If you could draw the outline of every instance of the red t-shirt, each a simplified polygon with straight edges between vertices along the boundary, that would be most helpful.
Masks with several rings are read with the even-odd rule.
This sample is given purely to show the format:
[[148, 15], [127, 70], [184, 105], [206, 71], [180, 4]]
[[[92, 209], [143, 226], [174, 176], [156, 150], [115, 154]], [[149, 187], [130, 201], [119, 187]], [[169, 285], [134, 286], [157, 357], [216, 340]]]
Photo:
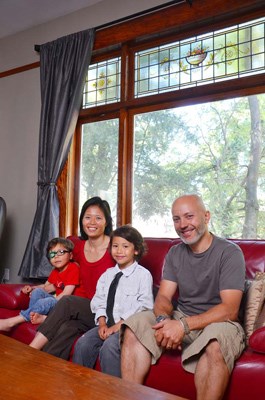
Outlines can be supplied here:
[[80, 271], [81, 279], [87, 296], [90, 300], [94, 296], [96, 289], [97, 282], [99, 278], [106, 269], [112, 267], [116, 264], [108, 249], [101, 259], [95, 262], [88, 262], [85, 257], [84, 248], [85, 244], [85, 240], [75, 236], [71, 236], [67, 238], [70, 239], [74, 243], [73, 256], [74, 260], [78, 263], [80, 267]]
[[73, 262], [69, 262], [67, 268], [62, 271], [57, 270], [59, 269], [54, 268], [48, 278], [48, 282], [53, 284], [56, 289], [56, 297], [63, 292], [65, 286], [70, 285], [74, 285], [76, 286], [72, 294], [77, 296], [86, 297], [86, 293], [81, 281], [80, 273], [80, 269], [78, 265]]

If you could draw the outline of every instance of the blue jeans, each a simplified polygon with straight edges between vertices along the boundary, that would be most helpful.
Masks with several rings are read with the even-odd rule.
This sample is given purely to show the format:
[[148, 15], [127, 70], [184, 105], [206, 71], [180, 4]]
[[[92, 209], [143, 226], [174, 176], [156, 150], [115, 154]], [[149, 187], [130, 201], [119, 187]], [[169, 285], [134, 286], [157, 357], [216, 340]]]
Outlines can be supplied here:
[[109, 336], [106, 340], [102, 340], [99, 336], [98, 331], [98, 326], [89, 331], [79, 338], [75, 345], [74, 353], [73, 358], [73, 362], [90, 368], [94, 367], [99, 354], [100, 363], [101, 367], [101, 371], [110, 375], [118, 377], [121, 377], [120, 364], [120, 355], [119, 332], [117, 332]]
[[41, 288], [35, 288], [31, 293], [29, 305], [29, 308], [26, 310], [21, 310], [20, 314], [26, 321], [30, 321], [30, 314], [31, 312], [35, 312], [43, 315], [47, 315], [52, 308], [56, 305], [57, 301], [55, 297], [47, 292]]

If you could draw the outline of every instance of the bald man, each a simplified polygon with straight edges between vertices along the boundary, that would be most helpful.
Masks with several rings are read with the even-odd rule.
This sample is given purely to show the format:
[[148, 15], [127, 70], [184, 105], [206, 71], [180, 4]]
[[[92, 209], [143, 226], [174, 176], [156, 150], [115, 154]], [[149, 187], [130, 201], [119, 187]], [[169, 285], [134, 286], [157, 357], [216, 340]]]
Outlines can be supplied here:
[[[182, 364], [184, 369], [194, 374], [197, 400], [215, 400], [223, 398], [235, 360], [239, 357], [244, 348], [244, 331], [238, 320], [238, 314], [245, 283], [245, 264], [242, 252], [236, 244], [213, 235], [208, 228], [210, 213], [206, 208], [201, 198], [196, 195], [185, 195], [176, 199], [172, 205], [172, 216], [175, 229], [180, 238], [182, 243], [172, 247], [166, 256], [161, 283], [155, 302], [154, 311], [145, 311], [133, 316], [123, 323], [121, 338], [122, 345], [121, 360], [122, 379], [143, 384], [151, 365], [155, 363], [166, 349], [182, 349]], [[177, 289], [179, 294], [178, 298], [177, 309], [173, 309], [172, 300]]]

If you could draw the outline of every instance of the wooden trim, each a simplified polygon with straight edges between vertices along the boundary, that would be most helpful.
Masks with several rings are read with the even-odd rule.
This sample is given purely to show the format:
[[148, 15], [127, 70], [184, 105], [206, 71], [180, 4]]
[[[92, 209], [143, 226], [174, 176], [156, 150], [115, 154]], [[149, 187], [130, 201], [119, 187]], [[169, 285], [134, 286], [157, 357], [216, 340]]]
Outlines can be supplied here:
[[[130, 183], [128, 183], [128, 137], [129, 133], [128, 128], [128, 113], [126, 109], [121, 107], [120, 103], [118, 108], [119, 112], [119, 137], [118, 160], [118, 187], [117, 200], [118, 204], [117, 211], [117, 226], [121, 226], [129, 222], [127, 214], [130, 196]], [[125, 104], [128, 100], [128, 96], [129, 78], [129, 50], [127, 45], [122, 45], [121, 63], [122, 67], [121, 74], [121, 101]]]
[[[74, 167], [74, 171], [71, 171], [73, 179], [71, 188], [72, 190], [72, 204], [73, 208], [72, 212], [72, 235], [78, 235], [79, 228], [79, 224], [75, 222], [79, 221], [79, 193], [80, 171], [81, 151], [82, 129], [82, 124], [78, 122], [76, 130], [74, 146], [73, 151], [75, 155], [73, 162]], [[69, 227], [69, 231], [70, 229], [71, 227]]]
[[[75, 162], [76, 158], [76, 145], [77, 137], [76, 132], [73, 137], [72, 143], [69, 154], [68, 159], [67, 168], [68, 166], [67, 174], [68, 172], [68, 177], [66, 190], [67, 194], [67, 206], [65, 210], [65, 227], [64, 236], [68, 236], [73, 234], [78, 235], [78, 230], [74, 223], [75, 219], [74, 211], [75, 209], [74, 205], [75, 193], [75, 180], [74, 171], [76, 166]], [[61, 213], [61, 207], [60, 210]]]
[[0, 78], [2, 78], [13, 75], [27, 71], [33, 69], [39, 68], [40, 66], [40, 62], [37, 62], [33, 63], [22, 66], [15, 68], [2, 72], [0, 72]]
[[79, 215], [79, 185], [80, 167], [79, 169], [81, 152], [81, 133], [82, 125], [78, 124], [74, 134], [68, 157], [67, 161], [57, 182], [59, 203], [60, 215], [59, 228], [60, 236], [65, 237], [72, 235], [78, 235], [78, 225], [77, 223]]
[[129, 110], [128, 115], [128, 126], [126, 136], [127, 134], [127, 155], [126, 176], [127, 174], [126, 187], [127, 199], [126, 206], [125, 211], [126, 209], [126, 218], [124, 222], [125, 223], [132, 223], [132, 216], [133, 194], [133, 174], [134, 152], [134, 116]]
[[250, 20], [259, 16], [264, 15], [264, 0], [193, 0], [191, 7], [188, 3], [180, 3], [131, 20], [96, 31], [94, 50], [99, 50], [130, 41], [139, 41], [154, 35], [160, 36], [167, 33], [188, 31], [196, 29], [197, 31], [202, 25], [206, 26], [216, 23], [228, 24], [230, 20], [234, 23], [246, 18]]
[[128, 113], [124, 108], [120, 112], [119, 137], [119, 151], [118, 174], [118, 206], [117, 223], [117, 227], [125, 224], [131, 222], [131, 217], [130, 213], [131, 207], [131, 190], [131, 169], [129, 159], [130, 159], [129, 154], [130, 149], [129, 140], [130, 134], [128, 120]]
[[77, 137], [76, 132], [73, 137], [72, 143], [70, 149], [66, 162], [63, 169], [57, 182], [59, 203], [60, 204], [59, 231], [60, 236], [65, 237], [73, 234], [73, 231], [77, 236], [77, 231], [76, 227], [74, 223], [75, 219], [74, 211], [76, 207], [74, 203], [75, 199], [75, 178], [74, 174], [76, 169], [75, 161], [76, 157], [76, 147]]
[[[201, 86], [182, 89], [148, 96], [144, 96], [136, 99], [131, 97], [126, 101], [92, 108], [83, 110], [80, 111], [80, 119], [85, 119], [91, 121], [91, 117], [95, 120], [104, 118], [108, 118], [110, 111], [113, 113], [117, 112], [118, 113], [120, 109], [125, 109], [134, 110], [134, 113], [139, 113], [142, 109], [146, 112], [161, 108], [171, 108], [179, 106], [195, 104], [199, 102], [204, 102], [225, 99], [223, 98], [244, 96], [261, 93], [265, 93], [265, 74], [259, 74], [248, 77], [237, 78], [232, 80], [222, 81], [212, 84], [206, 84]], [[131, 80], [128, 86], [132, 86]]]
[[63, 169], [57, 181], [57, 188], [58, 198], [60, 206], [59, 219], [59, 235], [61, 236], [65, 236], [67, 223], [66, 218], [67, 206], [69, 199], [67, 195], [67, 191], [68, 169], [68, 160], [67, 160]]
[[128, 91], [129, 73], [128, 61], [129, 62], [128, 48], [127, 44], [126, 44], [122, 46], [121, 59], [121, 101], [126, 102], [128, 98]]

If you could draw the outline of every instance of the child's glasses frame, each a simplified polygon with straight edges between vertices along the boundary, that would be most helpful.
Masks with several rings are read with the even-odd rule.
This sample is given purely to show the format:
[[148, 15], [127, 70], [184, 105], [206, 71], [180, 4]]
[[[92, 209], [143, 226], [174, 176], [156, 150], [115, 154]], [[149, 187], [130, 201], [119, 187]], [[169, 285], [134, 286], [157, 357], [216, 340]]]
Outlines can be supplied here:
[[56, 251], [52, 251], [48, 253], [48, 258], [51, 259], [55, 257], [56, 256], [62, 256], [67, 253], [71, 253], [70, 252], [69, 250], [60, 250]]

